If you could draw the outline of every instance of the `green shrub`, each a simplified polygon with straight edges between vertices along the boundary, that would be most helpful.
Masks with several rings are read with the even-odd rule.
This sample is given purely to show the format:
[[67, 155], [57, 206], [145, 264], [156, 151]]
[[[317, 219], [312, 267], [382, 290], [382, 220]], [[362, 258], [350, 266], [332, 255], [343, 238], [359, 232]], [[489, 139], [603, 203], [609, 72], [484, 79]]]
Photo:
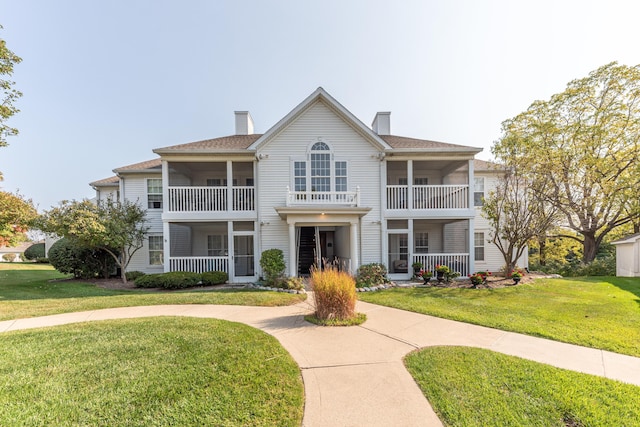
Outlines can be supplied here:
[[202, 273], [201, 278], [202, 285], [209, 286], [213, 285], [224, 284], [228, 279], [228, 273], [221, 271], [211, 271]]
[[387, 270], [385, 265], [378, 263], [371, 263], [369, 264], [361, 265], [358, 269], [356, 280], [356, 287], [369, 287], [378, 285], [383, 284], [388, 282], [387, 274]]
[[36, 260], [39, 258], [45, 258], [45, 243], [37, 243], [28, 247], [24, 252], [24, 256], [26, 260]]
[[92, 278], [101, 277], [107, 278], [115, 269], [115, 261], [111, 255], [102, 249], [90, 248], [79, 245], [71, 239], [63, 238], [53, 244], [49, 251], [49, 260], [53, 267], [60, 272], [66, 274], [72, 274], [76, 278], [88, 279]]
[[335, 269], [326, 269], [322, 271], [318, 270], [313, 270], [311, 274], [311, 281], [315, 299], [316, 307], [316, 317], [321, 320], [335, 319], [340, 320], [344, 320], [349, 319], [355, 316], [356, 293], [355, 280], [352, 276], [347, 273], [339, 271]]
[[159, 277], [162, 273], [157, 274], [148, 274], [141, 276], [137, 277], [134, 281], [136, 287], [145, 288], [154, 288], [161, 287]]
[[280, 276], [271, 283], [267, 285], [273, 288], [277, 288], [291, 290], [300, 290], [304, 289], [304, 279], [297, 277], [292, 277]]
[[13, 262], [16, 258], [16, 254], [12, 253], [7, 253], [2, 255], [2, 259], [7, 262]]
[[136, 287], [151, 288], [176, 289], [182, 289], [196, 286], [200, 284], [201, 280], [201, 275], [197, 273], [176, 271], [178, 272], [173, 272], [154, 274], [148, 274], [137, 278], [134, 282]]
[[140, 271], [131, 271], [125, 273], [126, 279], [129, 281], [134, 281], [138, 278], [145, 275], [145, 273]]
[[283, 251], [279, 249], [269, 249], [262, 252], [260, 263], [267, 286], [275, 286], [283, 276], [286, 268]]
[[37, 258], [36, 261], [35, 259], [36, 263], [42, 263], [44, 264], [49, 263], [49, 259], [45, 257], [41, 258]]

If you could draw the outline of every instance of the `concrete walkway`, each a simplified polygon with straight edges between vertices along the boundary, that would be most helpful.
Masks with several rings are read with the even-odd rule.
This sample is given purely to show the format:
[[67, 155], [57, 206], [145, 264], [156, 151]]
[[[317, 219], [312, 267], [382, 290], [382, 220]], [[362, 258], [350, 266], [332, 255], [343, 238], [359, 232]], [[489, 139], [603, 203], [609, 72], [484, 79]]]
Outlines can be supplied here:
[[359, 327], [329, 328], [316, 326], [303, 321], [303, 315], [312, 311], [311, 301], [285, 307], [260, 307], [201, 305], [173, 305], [117, 308], [6, 321], [0, 322], [0, 332], [98, 320], [160, 316], [186, 316], [222, 319], [244, 323], [262, 330], [276, 337], [292, 356], [301, 368], [305, 389], [305, 406], [303, 423], [304, 427], [327, 426], [442, 426], [440, 421], [403, 365], [402, 358], [409, 352], [422, 347], [440, 345], [454, 345], [479, 347], [552, 365], [558, 367], [615, 379], [640, 386], [640, 359], [608, 352], [412, 313], [362, 302], [358, 302], [357, 311], [366, 313], [368, 320]]

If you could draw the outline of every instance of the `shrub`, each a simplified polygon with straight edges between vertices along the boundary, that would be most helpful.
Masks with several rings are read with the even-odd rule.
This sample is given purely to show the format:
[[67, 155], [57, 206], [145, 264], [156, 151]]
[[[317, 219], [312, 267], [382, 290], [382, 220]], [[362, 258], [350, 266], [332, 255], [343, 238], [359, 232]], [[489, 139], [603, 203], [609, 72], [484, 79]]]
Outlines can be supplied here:
[[13, 262], [16, 258], [16, 254], [12, 253], [7, 253], [2, 255], [2, 259], [7, 262]]
[[72, 239], [62, 238], [53, 244], [49, 251], [49, 260], [53, 267], [60, 272], [66, 274], [73, 274], [74, 278], [90, 279], [88, 278], [102, 277], [107, 278], [115, 270], [115, 261], [111, 255], [102, 249], [90, 248], [75, 243]]
[[36, 263], [42, 263], [44, 264], [49, 263], [49, 259], [45, 257], [41, 258], [37, 258], [36, 260]]
[[24, 256], [26, 260], [36, 260], [39, 258], [45, 258], [45, 243], [37, 243], [28, 247], [24, 252]]
[[340, 320], [344, 320], [349, 319], [355, 316], [356, 292], [355, 282], [354, 278], [345, 272], [342, 272], [335, 269], [325, 269], [324, 271], [316, 270], [312, 270], [311, 277], [312, 288], [314, 292], [316, 308], [316, 317], [321, 320], [335, 319]]
[[228, 279], [228, 273], [221, 271], [212, 271], [208, 272], [202, 273], [201, 278], [202, 285], [208, 286], [221, 284], [225, 283]]
[[387, 270], [385, 265], [378, 263], [371, 263], [369, 264], [361, 265], [358, 269], [356, 281], [356, 287], [367, 287], [374, 286], [388, 282], [387, 274]]
[[197, 273], [176, 271], [178, 272], [173, 272], [154, 274], [150, 274], [138, 277], [135, 281], [135, 285], [138, 287], [148, 288], [152, 288], [156, 287], [166, 289], [182, 289], [196, 286], [200, 284], [201, 279], [201, 275]]
[[260, 263], [267, 285], [272, 286], [276, 285], [279, 280], [281, 279], [284, 274], [286, 267], [282, 250], [278, 249], [269, 249], [262, 252]]
[[145, 275], [145, 273], [140, 271], [131, 271], [125, 273], [126, 279], [129, 281], [134, 281], [138, 278]]

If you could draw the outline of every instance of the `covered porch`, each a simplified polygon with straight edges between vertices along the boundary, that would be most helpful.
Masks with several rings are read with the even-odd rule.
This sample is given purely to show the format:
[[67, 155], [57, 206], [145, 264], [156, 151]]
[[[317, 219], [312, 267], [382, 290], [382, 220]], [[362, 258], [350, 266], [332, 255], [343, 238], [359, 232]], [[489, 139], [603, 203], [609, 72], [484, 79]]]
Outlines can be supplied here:
[[436, 265], [447, 265], [452, 271], [459, 272], [461, 276], [466, 276], [474, 272], [474, 258], [470, 255], [473, 244], [473, 225], [473, 219], [393, 219], [386, 222], [386, 237], [383, 241], [386, 247], [386, 260], [390, 278], [398, 280], [407, 280], [413, 275], [412, 263], [420, 262], [425, 270], [434, 271]]
[[165, 236], [170, 236], [165, 241], [165, 266], [166, 271], [187, 271], [201, 273], [208, 271], [223, 271], [229, 274], [229, 282], [249, 282], [256, 279], [255, 241], [255, 221], [217, 221], [215, 222], [165, 222]]

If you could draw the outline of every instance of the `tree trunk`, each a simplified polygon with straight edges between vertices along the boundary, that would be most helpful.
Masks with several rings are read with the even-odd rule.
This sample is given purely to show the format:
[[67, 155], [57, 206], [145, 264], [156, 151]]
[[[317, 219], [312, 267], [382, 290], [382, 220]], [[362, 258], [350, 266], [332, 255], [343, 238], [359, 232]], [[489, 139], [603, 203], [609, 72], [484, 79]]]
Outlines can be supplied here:
[[591, 262], [594, 260], [599, 249], [599, 245], [594, 235], [590, 234], [584, 234], [583, 247], [583, 256], [582, 261], [586, 264]]
[[539, 265], [542, 266], [546, 266], [546, 236], [539, 236], [538, 238], [539, 250]]

